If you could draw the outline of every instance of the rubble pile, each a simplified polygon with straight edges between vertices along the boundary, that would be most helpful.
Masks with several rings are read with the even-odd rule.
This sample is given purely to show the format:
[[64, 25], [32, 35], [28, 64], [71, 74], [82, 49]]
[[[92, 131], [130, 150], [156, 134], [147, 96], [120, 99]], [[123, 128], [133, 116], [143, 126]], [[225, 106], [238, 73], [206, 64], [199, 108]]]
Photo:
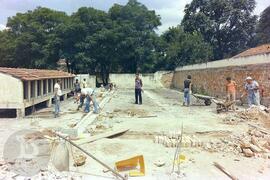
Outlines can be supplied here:
[[223, 123], [225, 124], [232, 125], [236, 125], [240, 122], [244, 122], [244, 119], [238, 117], [238, 115], [232, 114], [228, 116], [227, 116], [223, 119]]
[[253, 106], [245, 110], [237, 112], [236, 117], [237, 118], [239, 118], [243, 120], [268, 120], [266, 119], [270, 120], [270, 117], [269, 108], [267, 108], [264, 106]]
[[[181, 136], [181, 131], [170, 131], [170, 132], [159, 135], [154, 137], [154, 143], [161, 144], [165, 146], [166, 147], [177, 147], [178, 144], [180, 140]], [[190, 136], [184, 135], [182, 137], [182, 141], [181, 146], [184, 147], [199, 147], [203, 145], [203, 142], [194, 135]]]
[[252, 157], [252, 156], [268, 158], [270, 159], [270, 135], [267, 135], [255, 129], [251, 130], [249, 130], [247, 134], [241, 139], [239, 144], [243, 154], [247, 157]]
[[41, 180], [53, 179], [62, 180], [71, 179], [75, 180], [79, 180], [83, 179], [83, 176], [81, 174], [72, 172], [59, 172], [54, 168], [50, 165], [49, 164], [48, 170], [43, 170], [39, 172], [39, 173], [28, 178], [12, 171], [10, 166], [13, 165], [3, 160], [1, 161], [0, 162], [0, 175], [1, 179], [22, 179]]
[[210, 152], [217, 152], [230, 153], [239, 154], [239, 151], [237, 149], [237, 145], [236, 145], [233, 143], [229, 141], [224, 138], [221, 138], [223, 139], [208, 142], [203, 144], [202, 148], [207, 151]]
[[266, 159], [270, 159], [270, 135], [265, 134], [256, 129], [252, 129], [247, 132], [237, 136], [233, 135], [230, 136], [225, 138], [221, 138], [220, 141], [212, 142], [204, 144], [203, 148], [208, 151], [213, 152], [231, 152], [235, 154], [239, 154], [243, 155], [247, 157], [261, 157]]

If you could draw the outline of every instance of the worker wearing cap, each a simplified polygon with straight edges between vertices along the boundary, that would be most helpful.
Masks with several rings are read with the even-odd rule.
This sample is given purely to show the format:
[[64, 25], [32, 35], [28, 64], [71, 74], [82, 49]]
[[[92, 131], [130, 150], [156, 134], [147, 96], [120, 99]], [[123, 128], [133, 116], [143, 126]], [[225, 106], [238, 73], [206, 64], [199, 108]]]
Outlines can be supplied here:
[[259, 85], [257, 81], [256, 83], [256, 81], [251, 78], [253, 77], [247, 77], [246, 80], [245, 88], [245, 92], [241, 97], [241, 98], [245, 95], [247, 95], [247, 98], [249, 107], [251, 107], [253, 105], [260, 105], [260, 98]]
[[85, 98], [86, 100], [85, 104], [85, 108], [84, 112], [88, 113], [90, 110], [90, 104], [92, 100], [94, 108], [94, 113], [98, 113], [98, 106], [95, 95], [94, 90], [91, 88], [84, 88], [81, 90], [81, 94], [82, 98]]

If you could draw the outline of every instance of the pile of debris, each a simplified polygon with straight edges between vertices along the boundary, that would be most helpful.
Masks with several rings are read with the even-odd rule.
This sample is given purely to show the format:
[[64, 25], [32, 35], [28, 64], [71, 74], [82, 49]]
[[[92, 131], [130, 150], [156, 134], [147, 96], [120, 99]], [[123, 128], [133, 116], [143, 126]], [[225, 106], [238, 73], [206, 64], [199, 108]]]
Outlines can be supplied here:
[[230, 153], [239, 154], [239, 151], [237, 150], [237, 146], [233, 143], [225, 139], [221, 139], [219, 140], [212, 141], [210, 142], [204, 143], [202, 148], [205, 150], [209, 152], [217, 152]]
[[266, 159], [270, 159], [270, 134], [266, 134], [261, 132], [260, 130], [254, 129], [250, 130], [246, 133], [245, 133], [238, 135], [232, 135], [228, 137], [224, 138], [221, 138], [221, 139], [214, 142], [211, 142], [204, 144], [203, 148], [208, 151], [213, 152], [231, 152], [237, 155], [241, 154], [247, 157], [262, 157]]
[[232, 125], [236, 125], [240, 122], [244, 122], [244, 119], [238, 117], [238, 115], [233, 114], [229, 114], [229, 116], [227, 116], [223, 119], [223, 123], [225, 124]]
[[[165, 146], [166, 147], [177, 147], [178, 144], [181, 138], [181, 131], [171, 131], [167, 133], [163, 133], [162, 135], [155, 136], [154, 139], [154, 143], [161, 144]], [[184, 147], [201, 147], [203, 144], [203, 142], [194, 135], [190, 136], [184, 135], [182, 137], [182, 141], [181, 146]]]
[[246, 157], [252, 157], [252, 156], [268, 158], [270, 159], [270, 135], [267, 135], [258, 130], [254, 129], [253, 130], [249, 130], [247, 134], [244, 135], [240, 141], [240, 147], [243, 153]]
[[269, 110], [270, 112], [269, 108], [268, 108], [264, 106], [253, 106], [245, 110], [237, 112], [237, 113], [236, 117], [241, 119], [244, 120], [265, 120], [270, 119], [270, 115]]

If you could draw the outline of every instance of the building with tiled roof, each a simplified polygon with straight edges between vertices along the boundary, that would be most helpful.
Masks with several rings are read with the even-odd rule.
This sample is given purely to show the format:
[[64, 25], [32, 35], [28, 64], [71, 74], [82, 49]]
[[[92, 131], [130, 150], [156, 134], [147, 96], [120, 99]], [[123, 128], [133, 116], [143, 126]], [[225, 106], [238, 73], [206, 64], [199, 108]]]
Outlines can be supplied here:
[[32, 69], [16, 68], [12, 68], [0, 67], [0, 80], [1, 84], [0, 89], [1, 98], [0, 101], [0, 116], [3, 117], [8, 114], [15, 114], [10, 112], [15, 112], [16, 117], [25, 116], [26, 109], [31, 111], [35, 106], [42, 103], [48, 105], [46, 106], [51, 106], [52, 101], [53, 97], [53, 89], [54, 85], [59, 78], [61, 81], [61, 88], [63, 92], [63, 100], [67, 95], [71, 91], [73, 87], [74, 75], [66, 72], [55, 70]]
[[258, 55], [265, 54], [270, 54], [270, 44], [263, 44], [265, 45], [261, 45], [254, 48], [251, 48], [233, 57], [236, 58], [245, 57]]

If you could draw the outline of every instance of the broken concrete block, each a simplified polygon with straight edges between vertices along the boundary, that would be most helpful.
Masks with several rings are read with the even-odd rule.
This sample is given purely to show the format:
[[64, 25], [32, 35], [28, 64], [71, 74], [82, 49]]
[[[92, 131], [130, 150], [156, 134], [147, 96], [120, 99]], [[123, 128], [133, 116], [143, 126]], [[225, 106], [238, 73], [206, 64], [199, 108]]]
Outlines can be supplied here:
[[240, 147], [243, 149], [250, 148], [250, 143], [246, 141], [241, 141], [240, 143]]
[[257, 146], [252, 144], [251, 145], [250, 143], [250, 149], [255, 153], [259, 153], [263, 151]]
[[259, 131], [255, 131], [254, 134], [256, 137], [263, 137], [263, 134]]
[[86, 156], [82, 155], [79, 155], [75, 157], [74, 160], [74, 165], [75, 167], [84, 165], [86, 161]]
[[268, 142], [267, 141], [264, 145], [263, 143], [263, 147], [267, 149], [268, 150], [270, 150], [270, 146]]
[[247, 149], [243, 149], [243, 152], [246, 157], [251, 157], [255, 155], [254, 152], [253, 153], [250, 149], [246, 148]]
[[258, 141], [256, 137], [252, 136], [251, 139], [251, 143], [257, 146], [260, 146]]

